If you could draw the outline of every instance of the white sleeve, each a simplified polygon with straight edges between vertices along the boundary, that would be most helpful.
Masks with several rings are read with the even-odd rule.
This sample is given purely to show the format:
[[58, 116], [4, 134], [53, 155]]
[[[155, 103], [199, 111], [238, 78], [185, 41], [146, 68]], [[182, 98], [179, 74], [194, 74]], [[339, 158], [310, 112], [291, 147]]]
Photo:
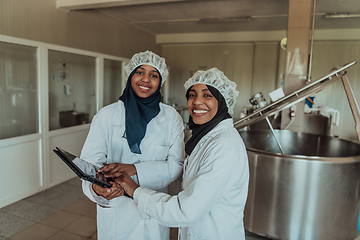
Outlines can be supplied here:
[[239, 170], [243, 168], [241, 162], [234, 154], [234, 150], [223, 145], [221, 146], [209, 145], [199, 161], [201, 161], [201, 166], [198, 172], [189, 186], [176, 196], [171, 196], [167, 194], [157, 192], [144, 188], [138, 188], [135, 192], [134, 199], [138, 204], [138, 208], [141, 214], [155, 219], [165, 226], [177, 226], [182, 227], [189, 226], [198, 221], [210, 211], [223, 197], [238, 180], [237, 176], [242, 174]]
[[85, 195], [92, 201], [103, 207], [110, 207], [110, 201], [103, 197], [96, 194], [92, 188], [92, 183], [83, 180], [82, 183], [82, 188]]

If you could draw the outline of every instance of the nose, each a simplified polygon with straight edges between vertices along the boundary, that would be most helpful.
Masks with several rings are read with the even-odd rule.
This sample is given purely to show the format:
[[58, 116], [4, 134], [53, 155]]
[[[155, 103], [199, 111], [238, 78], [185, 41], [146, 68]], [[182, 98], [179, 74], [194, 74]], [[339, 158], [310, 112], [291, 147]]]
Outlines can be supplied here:
[[201, 105], [202, 103], [202, 98], [200, 96], [196, 96], [193, 100], [192, 104], [195, 105]]
[[146, 74], [144, 74], [142, 80], [142, 81], [147, 83], [150, 82], [150, 79], [148, 75]]

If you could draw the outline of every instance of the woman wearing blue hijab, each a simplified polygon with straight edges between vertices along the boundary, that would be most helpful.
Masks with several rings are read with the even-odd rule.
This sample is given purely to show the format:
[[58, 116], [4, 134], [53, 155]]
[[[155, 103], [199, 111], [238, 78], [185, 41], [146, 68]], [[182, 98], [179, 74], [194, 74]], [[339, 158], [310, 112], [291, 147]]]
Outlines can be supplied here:
[[[161, 95], [160, 90], [168, 74], [165, 60], [152, 52], [146, 51], [134, 55], [125, 68], [127, 83], [126, 87], [118, 102], [102, 108], [96, 115], [92, 121], [90, 130], [81, 153], [81, 159], [90, 165], [96, 165], [91, 171], [89, 166], [85, 168], [94, 175], [96, 170], [107, 173], [105, 177], [119, 173], [126, 173], [141, 186], [160, 191], [166, 192], [169, 184], [181, 175], [184, 157], [183, 130], [183, 123], [181, 118], [174, 108], [161, 103]], [[83, 181], [83, 190], [87, 197], [97, 204], [97, 217], [98, 239], [102, 240], [123, 239], [139, 240], [146, 239], [152, 239], [156, 240], [169, 239], [169, 228], [160, 225], [155, 220], [141, 218], [136, 204], [131, 198], [123, 196], [124, 192], [119, 184], [111, 182], [112, 188], [105, 188]]]

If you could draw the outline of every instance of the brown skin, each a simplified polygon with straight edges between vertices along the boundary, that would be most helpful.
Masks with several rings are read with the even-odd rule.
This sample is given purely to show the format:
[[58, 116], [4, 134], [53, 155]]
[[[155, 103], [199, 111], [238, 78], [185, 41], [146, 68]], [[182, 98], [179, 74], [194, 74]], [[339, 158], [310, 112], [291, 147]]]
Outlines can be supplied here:
[[[103, 188], [95, 184], [92, 184], [92, 188], [97, 194], [98, 195], [103, 197], [107, 199], [108, 200], [110, 200], [114, 198], [119, 197], [124, 195], [124, 190], [118, 183], [112, 181], [108, 182], [113, 186], [110, 188]], [[102, 174], [97, 173], [96, 176], [96, 177], [101, 179], [104, 180], [104, 177], [100, 175]]]
[[122, 186], [125, 191], [129, 196], [133, 197], [135, 190], [140, 186], [127, 174], [123, 174], [121, 175], [115, 179], [115, 182], [120, 185]]
[[137, 70], [133, 76], [131, 80], [131, 85], [135, 93], [141, 98], [146, 98], [148, 97], [156, 91], [160, 83], [160, 79], [158, 71], [153, 67], [149, 65], [141, 65]]
[[98, 173], [103, 173], [106, 178], [115, 178], [123, 174], [127, 174], [130, 176], [132, 176], [136, 174], [137, 172], [135, 166], [132, 164], [115, 163], [111, 163], [104, 166], [97, 170]]
[[217, 99], [213, 96], [208, 88], [205, 84], [194, 84], [189, 91], [189, 97], [187, 103], [188, 110], [195, 124], [204, 124], [208, 122], [216, 115], [218, 108], [218, 103]]
[[[129, 176], [129, 178], [137, 173], [136, 170], [135, 166], [133, 164], [111, 163], [113, 164], [108, 164], [98, 169], [96, 177], [102, 179], [100, 180], [106, 181], [106, 178], [110, 178], [114, 179], [120, 176], [125, 174], [125, 175]], [[95, 184], [93, 184], [92, 188], [97, 194], [98, 195], [103, 197], [109, 200], [124, 195], [124, 189], [117, 183], [112, 181], [108, 182], [113, 185], [112, 186], [111, 188], [103, 188]]]

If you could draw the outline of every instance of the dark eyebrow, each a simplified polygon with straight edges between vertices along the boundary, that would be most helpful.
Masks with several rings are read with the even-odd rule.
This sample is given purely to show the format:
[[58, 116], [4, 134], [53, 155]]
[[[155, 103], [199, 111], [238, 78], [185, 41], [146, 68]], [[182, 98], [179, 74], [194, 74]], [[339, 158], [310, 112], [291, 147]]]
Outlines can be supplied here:
[[[206, 88], [207, 89], [203, 89], [201, 90], [202, 92], [206, 91], [210, 91], [210, 90]], [[195, 93], [195, 90], [193, 89], [188, 90], [190, 91], [194, 91]]]
[[[150, 72], [155, 72], [159, 74], [160, 74], [156, 69], [154, 70], [150, 70]], [[139, 69], [146, 70], [145, 68], [141, 66], [140, 68], [139, 66]]]

